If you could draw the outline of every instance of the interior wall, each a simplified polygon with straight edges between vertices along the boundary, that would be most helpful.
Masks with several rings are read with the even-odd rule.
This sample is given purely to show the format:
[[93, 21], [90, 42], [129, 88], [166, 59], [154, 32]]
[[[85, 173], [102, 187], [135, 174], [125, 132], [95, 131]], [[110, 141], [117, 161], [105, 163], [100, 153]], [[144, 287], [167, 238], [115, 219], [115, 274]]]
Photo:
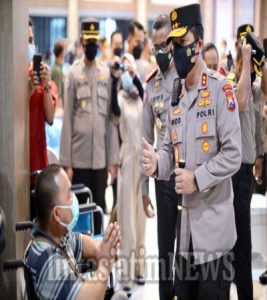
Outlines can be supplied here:
[[[28, 181], [28, 91], [28, 85], [27, 72], [28, 64], [27, 60], [28, 52], [28, 9], [26, 0], [1, 0], [0, 3], [0, 115], [0, 204], [4, 211], [6, 218], [6, 229], [7, 243], [4, 251], [0, 258], [0, 266], [7, 259], [22, 258], [27, 242], [24, 234], [15, 234], [15, 224], [17, 220], [26, 220], [29, 218], [28, 211], [29, 206]], [[16, 280], [16, 272], [3, 273], [2, 266], [0, 272], [0, 283], [1, 299], [20, 299], [21, 293], [21, 288], [20, 281]]]

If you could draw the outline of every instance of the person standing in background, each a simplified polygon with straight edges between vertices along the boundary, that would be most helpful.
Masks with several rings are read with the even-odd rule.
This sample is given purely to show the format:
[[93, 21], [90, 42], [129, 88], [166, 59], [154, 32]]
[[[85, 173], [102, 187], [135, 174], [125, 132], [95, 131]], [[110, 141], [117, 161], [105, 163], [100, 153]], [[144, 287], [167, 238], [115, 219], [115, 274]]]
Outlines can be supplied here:
[[62, 71], [65, 55], [65, 46], [63, 42], [61, 41], [57, 41], [54, 46], [54, 50], [55, 60], [53, 65], [51, 69], [51, 79], [56, 83], [58, 91], [57, 96], [56, 110], [55, 115], [60, 116], [64, 115], [63, 114], [63, 109], [64, 89], [64, 78], [63, 69]]
[[135, 279], [138, 284], [144, 284], [145, 263], [144, 250], [145, 228], [145, 215], [142, 203], [141, 161], [142, 125], [143, 99], [134, 83], [134, 79], [136, 75], [136, 65], [133, 56], [128, 53], [122, 56], [121, 62], [125, 70], [121, 76], [122, 89], [118, 92], [118, 108], [119, 128], [121, 140], [120, 155], [120, 166], [118, 174], [118, 194], [117, 211], [118, 219], [122, 232], [122, 237], [119, 257], [120, 257], [122, 265], [121, 280], [124, 291], [130, 296], [133, 282]]
[[204, 60], [208, 68], [215, 71], [218, 71], [219, 65], [219, 56], [218, 51], [216, 47], [213, 43], [208, 43], [204, 45], [204, 47], [202, 53], [203, 60]]
[[123, 53], [123, 39], [121, 31], [117, 29], [111, 34], [110, 47], [110, 61], [113, 61], [114, 56], [121, 57]]
[[[57, 89], [55, 83], [51, 80], [49, 67], [43, 63], [41, 63], [40, 79], [34, 70], [32, 61], [35, 53], [35, 47], [33, 30], [33, 26], [30, 19], [28, 24], [29, 34], [28, 38], [29, 42], [29, 47], [28, 51], [29, 55], [29, 93], [30, 97], [29, 102], [29, 138], [30, 146], [29, 144], [30, 162], [30, 173], [41, 170], [48, 165], [48, 161], [46, 145], [45, 126], [45, 122], [52, 126], [53, 123]], [[35, 218], [35, 206], [33, 197], [31, 197], [30, 210], [31, 219]], [[35, 183], [35, 177], [32, 175], [30, 180], [31, 186], [31, 190], [34, 189]]]
[[[66, 87], [63, 124], [61, 137], [60, 156], [60, 162], [64, 166], [69, 177], [73, 183], [83, 183], [91, 189], [95, 201], [105, 212], [105, 190], [107, 183], [107, 168], [112, 177], [116, 178], [119, 151], [118, 132], [117, 128], [113, 123], [111, 119], [111, 98], [110, 91], [111, 85], [110, 70], [106, 64], [96, 59], [97, 50], [99, 46], [100, 33], [99, 30], [99, 21], [92, 17], [82, 20], [82, 30], [81, 43], [83, 47], [84, 57], [73, 64], [68, 75]], [[95, 215], [95, 230], [97, 234], [101, 231], [101, 216]]]
[[152, 62], [151, 58], [155, 58], [150, 54], [152, 54], [151, 43], [148, 33], [145, 33], [144, 46], [140, 59], [137, 59], [136, 62], [140, 78], [144, 84], [146, 80], [151, 72], [155, 69], [156, 65], [156, 63], [154, 62]]
[[[260, 119], [255, 117], [255, 104], [260, 101], [262, 94], [266, 93], [267, 83], [267, 69], [265, 65], [256, 68], [255, 61], [262, 61], [262, 54], [264, 59], [264, 53], [260, 49], [259, 45], [256, 41], [256, 37], [251, 35], [253, 28], [250, 24], [244, 24], [239, 27], [237, 31], [237, 53], [236, 62], [234, 68], [234, 74], [230, 73], [227, 78], [233, 86], [238, 104], [240, 123], [241, 127], [242, 149], [242, 163], [240, 169], [233, 175], [232, 180], [234, 195], [234, 202], [235, 218], [237, 233], [237, 240], [233, 249], [234, 253], [234, 259], [233, 263], [235, 271], [234, 283], [236, 283], [238, 296], [239, 300], [253, 300], [252, 263], [251, 219], [251, 202], [253, 191], [253, 167], [256, 160], [256, 168], [259, 168], [258, 164], [261, 163], [260, 153], [255, 152], [258, 150], [256, 146], [257, 135], [261, 136], [261, 130], [256, 128], [256, 121]], [[262, 73], [261, 83], [256, 81], [256, 74]], [[260, 160], [257, 164], [257, 156]], [[258, 53], [256, 58], [254, 53]]]
[[[174, 64], [171, 46], [166, 44], [166, 40], [171, 30], [171, 23], [168, 15], [159, 15], [154, 22], [152, 31], [153, 43], [152, 53], [155, 55], [158, 66], [150, 75], [147, 79], [146, 86], [146, 99], [144, 104], [143, 123], [143, 137], [153, 146], [155, 139], [154, 133], [156, 128], [157, 138], [156, 150], [160, 150], [166, 130], [167, 122], [167, 117], [174, 79], [178, 77]], [[175, 238], [177, 235], [176, 221], [177, 223], [177, 199], [182, 197], [175, 192], [175, 176], [173, 173], [168, 181], [160, 180], [155, 180], [157, 211], [157, 226], [159, 258], [159, 292], [161, 300], [173, 300], [173, 263]], [[143, 179], [143, 201], [146, 214], [148, 217], [152, 217], [149, 207], [151, 203], [149, 196], [149, 191], [148, 176]]]

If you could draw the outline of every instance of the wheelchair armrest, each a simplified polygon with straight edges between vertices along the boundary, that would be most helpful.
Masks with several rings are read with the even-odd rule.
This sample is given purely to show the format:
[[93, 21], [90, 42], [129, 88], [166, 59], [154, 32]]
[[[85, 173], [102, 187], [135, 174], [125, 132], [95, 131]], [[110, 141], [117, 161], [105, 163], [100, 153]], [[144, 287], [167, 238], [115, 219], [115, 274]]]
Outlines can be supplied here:
[[20, 222], [16, 223], [15, 229], [17, 230], [15, 231], [21, 231], [29, 229], [32, 229], [33, 225], [34, 224], [30, 221], [23, 221], [25, 222]]
[[85, 204], [80, 204], [79, 207], [79, 211], [80, 213], [91, 212], [97, 211], [97, 205], [94, 203], [87, 203]]
[[71, 189], [73, 191], [81, 189], [85, 187], [85, 185], [83, 184], [72, 184]]
[[23, 260], [7, 260], [9, 261], [4, 261], [3, 264], [3, 270], [6, 271], [12, 270], [16, 270], [20, 268], [23, 268], [24, 267], [24, 263]]

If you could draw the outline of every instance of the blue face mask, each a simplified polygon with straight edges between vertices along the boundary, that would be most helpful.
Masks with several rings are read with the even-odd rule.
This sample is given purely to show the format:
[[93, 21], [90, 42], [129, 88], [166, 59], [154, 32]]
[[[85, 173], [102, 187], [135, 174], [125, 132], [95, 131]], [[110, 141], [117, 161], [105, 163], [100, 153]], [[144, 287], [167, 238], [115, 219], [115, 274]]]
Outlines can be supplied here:
[[54, 207], [62, 208], [71, 209], [72, 213], [72, 221], [68, 224], [65, 223], [61, 221], [59, 221], [59, 223], [70, 231], [72, 231], [76, 225], [79, 217], [79, 203], [77, 198], [75, 194], [73, 192], [72, 197], [72, 201], [73, 199], [72, 205], [58, 205]]
[[122, 83], [122, 87], [125, 91], [130, 92], [132, 90], [133, 84], [133, 79], [129, 73], [130, 72], [126, 71], [122, 74], [121, 79]]
[[33, 44], [28, 44], [28, 56], [29, 62], [32, 62], [34, 54], [35, 54], [35, 45]]

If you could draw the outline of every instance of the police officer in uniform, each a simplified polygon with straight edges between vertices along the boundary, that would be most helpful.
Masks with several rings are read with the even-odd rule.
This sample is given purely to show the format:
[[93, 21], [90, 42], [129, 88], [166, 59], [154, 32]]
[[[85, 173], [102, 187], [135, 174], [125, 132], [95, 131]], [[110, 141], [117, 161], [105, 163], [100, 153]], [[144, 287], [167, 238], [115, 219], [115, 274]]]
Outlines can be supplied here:
[[[143, 115], [143, 136], [150, 144], [154, 145], [154, 129], [156, 126], [157, 140], [157, 152], [161, 147], [166, 129], [167, 116], [173, 83], [174, 79], [178, 77], [173, 60], [171, 46], [166, 44], [167, 37], [171, 30], [171, 23], [168, 15], [159, 15], [156, 19], [153, 25], [153, 51], [157, 61], [158, 66], [150, 75], [147, 80], [146, 89], [146, 97]], [[161, 300], [173, 299], [173, 263], [174, 245], [176, 234], [176, 222], [177, 215], [176, 211], [177, 195], [175, 191], [175, 177], [173, 173], [168, 181], [160, 180], [155, 180], [157, 209], [158, 229], [159, 267], [159, 292]], [[148, 176], [143, 185], [143, 200], [146, 213], [150, 217], [150, 212], [148, 208], [150, 202], [148, 186]]]
[[[236, 235], [231, 176], [239, 169], [241, 161], [241, 135], [237, 104], [231, 86], [227, 80], [219, 74], [207, 69], [201, 54], [203, 47], [203, 30], [199, 4], [195, 4], [174, 9], [171, 13], [172, 30], [166, 42], [172, 41], [174, 62], [178, 75], [183, 80], [182, 89], [177, 83], [180, 79], [175, 80], [171, 106], [168, 114], [166, 134], [160, 151], [156, 153], [151, 145], [144, 139], [145, 148], [142, 156], [143, 169], [147, 176], [154, 176], [159, 179], [167, 179], [175, 171], [175, 189], [177, 193], [183, 195], [183, 205], [180, 238], [180, 251], [176, 257], [176, 273], [178, 285], [177, 292], [180, 300], [200, 300], [230, 299], [231, 265], [231, 251], [236, 241]], [[183, 160], [186, 168], [179, 168]], [[217, 266], [215, 274], [210, 270]]]
[[[251, 258], [252, 254], [251, 230], [250, 213], [250, 206], [253, 190], [253, 167], [255, 163], [256, 157], [261, 155], [264, 150], [257, 150], [261, 153], [256, 153], [256, 145], [261, 144], [262, 134], [261, 129], [256, 130], [256, 123], [261, 121], [258, 115], [255, 118], [255, 103], [259, 102], [262, 97], [262, 93], [265, 89], [267, 81], [267, 70], [264, 64], [264, 52], [256, 38], [252, 33], [254, 28], [248, 23], [239, 27], [237, 33], [237, 55], [234, 74], [230, 73], [228, 77], [236, 93], [239, 109], [239, 114], [241, 127], [242, 147], [242, 163], [240, 169], [232, 178], [234, 193], [234, 200], [235, 216], [237, 232], [237, 241], [234, 248], [234, 260], [235, 276], [234, 280], [237, 286], [237, 291], [239, 300], [253, 300], [253, 290]], [[256, 78], [256, 74], [262, 76], [261, 82], [257, 82]], [[258, 128], [262, 126], [258, 124]]]
[[[110, 70], [106, 64], [95, 59], [99, 43], [99, 21], [91, 17], [81, 22], [82, 32], [81, 41], [85, 55], [82, 59], [74, 63], [69, 72], [66, 87], [64, 113], [63, 125], [61, 137], [60, 158], [61, 164], [66, 167], [66, 170], [73, 183], [83, 183], [92, 190], [94, 201], [104, 209], [105, 207], [105, 191], [107, 180], [107, 166], [110, 173], [112, 174], [116, 173], [116, 166], [119, 160], [118, 155], [119, 151], [118, 132], [116, 126], [112, 123], [110, 115], [110, 105], [111, 101], [110, 92]], [[95, 229], [96, 233], [100, 231], [100, 219], [97, 215], [95, 218]]]

